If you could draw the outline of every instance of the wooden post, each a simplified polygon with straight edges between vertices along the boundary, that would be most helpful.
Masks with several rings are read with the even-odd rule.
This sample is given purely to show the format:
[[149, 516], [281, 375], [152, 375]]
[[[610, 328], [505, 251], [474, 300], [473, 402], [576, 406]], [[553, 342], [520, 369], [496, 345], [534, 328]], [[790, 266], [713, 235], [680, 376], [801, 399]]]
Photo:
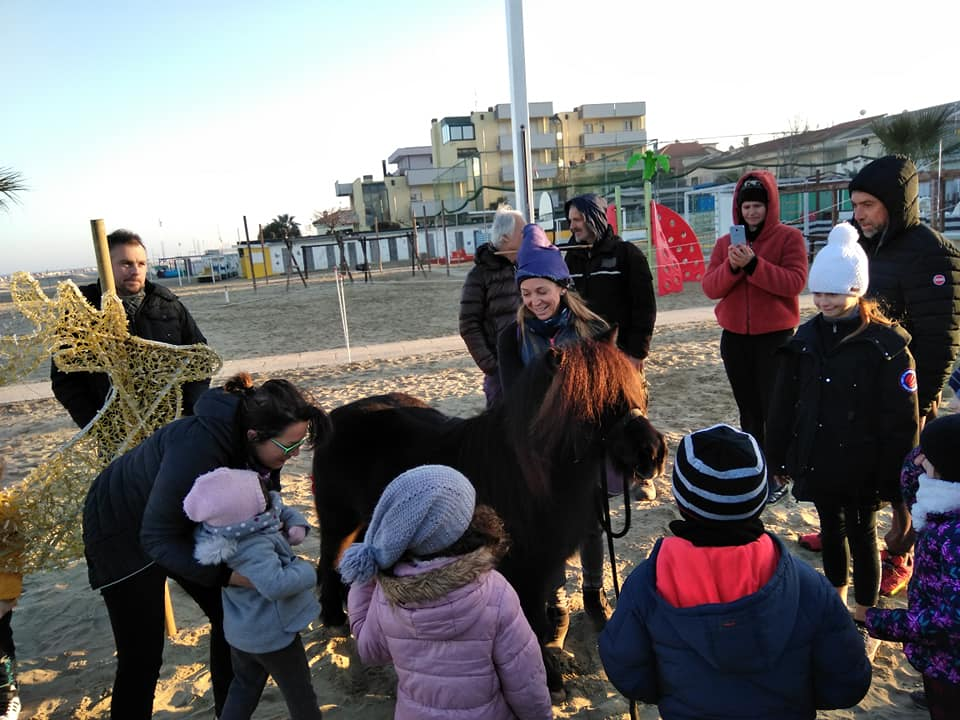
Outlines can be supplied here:
[[102, 294], [116, 294], [115, 280], [113, 276], [112, 265], [103, 219], [94, 219], [90, 221], [95, 253], [97, 261]]
[[246, 237], [248, 260], [248, 264], [250, 268], [253, 287], [254, 291], [257, 292], [256, 276], [256, 272], [253, 258], [252, 249], [248, 228], [246, 216], [243, 215], [244, 230]]
[[169, 580], [165, 580], [164, 587], [164, 611], [165, 627], [168, 637], [173, 638], [177, 635], [177, 629], [169, 588]]

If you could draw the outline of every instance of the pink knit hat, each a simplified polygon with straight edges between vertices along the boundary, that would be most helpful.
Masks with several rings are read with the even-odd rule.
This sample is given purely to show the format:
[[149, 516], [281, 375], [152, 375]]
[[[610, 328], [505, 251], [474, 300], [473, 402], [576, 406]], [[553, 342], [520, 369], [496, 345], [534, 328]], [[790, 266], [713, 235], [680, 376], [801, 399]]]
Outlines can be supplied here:
[[215, 527], [224, 527], [240, 523], [252, 518], [266, 509], [266, 499], [257, 473], [251, 470], [242, 470], [220, 467], [198, 477], [184, 500], [183, 507], [188, 518], [196, 522], [203, 522]]

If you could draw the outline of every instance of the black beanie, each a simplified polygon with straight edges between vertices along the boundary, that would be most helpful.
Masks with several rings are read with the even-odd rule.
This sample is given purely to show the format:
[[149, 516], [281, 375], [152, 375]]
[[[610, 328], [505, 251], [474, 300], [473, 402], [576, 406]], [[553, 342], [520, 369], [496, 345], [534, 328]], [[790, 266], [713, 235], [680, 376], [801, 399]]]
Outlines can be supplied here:
[[920, 436], [919, 443], [922, 451], [935, 468], [941, 479], [953, 482], [960, 482], [960, 428], [960, 413], [941, 416], [926, 424]]
[[766, 469], [764, 458], [755, 439], [751, 435], [724, 424], [720, 424], [688, 434], [682, 439], [675, 458], [672, 490], [681, 513], [688, 518], [709, 524], [746, 521], [758, 518], [765, 508], [767, 497]]
[[751, 175], [746, 177], [740, 187], [737, 204], [738, 208], [745, 202], [760, 202], [766, 205], [768, 202], [768, 196], [766, 187], [761, 179], [755, 176]]

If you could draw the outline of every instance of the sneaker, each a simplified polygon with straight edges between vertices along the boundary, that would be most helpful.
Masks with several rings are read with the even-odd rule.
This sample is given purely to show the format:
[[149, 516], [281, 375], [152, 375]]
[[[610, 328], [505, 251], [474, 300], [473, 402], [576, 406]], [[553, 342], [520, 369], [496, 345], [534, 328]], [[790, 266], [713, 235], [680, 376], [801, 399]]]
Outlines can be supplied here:
[[632, 496], [635, 500], [643, 502], [657, 499], [657, 492], [656, 487], [652, 479], [642, 479], [632, 486]]
[[776, 488], [769, 492], [766, 503], [769, 505], [777, 504], [789, 493], [789, 483], [784, 483]]
[[596, 632], [602, 631], [612, 614], [612, 609], [609, 604], [606, 594], [602, 588], [583, 588], [582, 593], [584, 612], [590, 620]]
[[882, 641], [869, 635], [865, 626], [857, 622], [857, 628], [863, 638], [866, 657], [872, 663], [880, 646]]
[[885, 551], [881, 552], [881, 573], [880, 596], [894, 596], [908, 586], [913, 572], [913, 556], [909, 554], [903, 555], [892, 555]]
[[799, 535], [798, 542], [801, 547], [814, 552], [822, 552], [822, 540], [819, 532], [805, 534]]
[[21, 703], [18, 695], [12, 695], [4, 701], [0, 702], [0, 720], [19, 720], [21, 709]]

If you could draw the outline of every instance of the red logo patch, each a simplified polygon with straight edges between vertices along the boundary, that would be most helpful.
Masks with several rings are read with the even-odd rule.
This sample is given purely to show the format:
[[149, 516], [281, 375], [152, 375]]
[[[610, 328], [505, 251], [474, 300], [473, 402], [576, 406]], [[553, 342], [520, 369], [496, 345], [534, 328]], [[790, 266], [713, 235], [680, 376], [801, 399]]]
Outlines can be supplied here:
[[917, 391], [917, 379], [915, 369], [908, 369], [902, 373], [899, 380], [901, 387], [908, 392], [912, 393]]
[[944, 275], [940, 274], [933, 275], [932, 281], [935, 286], [942, 286], [946, 283], [946, 279]]

